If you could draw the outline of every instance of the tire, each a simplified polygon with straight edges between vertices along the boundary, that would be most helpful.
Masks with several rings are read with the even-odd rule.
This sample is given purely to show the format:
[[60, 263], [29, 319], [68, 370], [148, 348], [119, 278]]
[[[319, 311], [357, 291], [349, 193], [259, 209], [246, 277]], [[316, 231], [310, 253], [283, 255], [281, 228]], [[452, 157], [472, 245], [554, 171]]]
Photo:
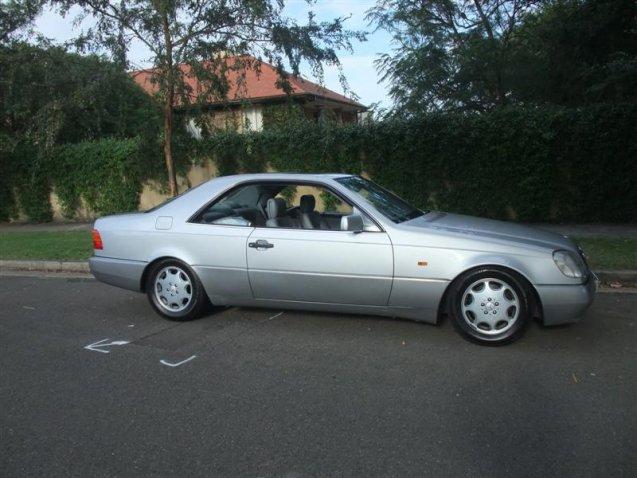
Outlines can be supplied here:
[[209, 301], [202, 285], [194, 271], [188, 266], [182, 262], [174, 259], [164, 259], [153, 265], [147, 276], [145, 287], [146, 293], [153, 309], [161, 316], [172, 321], [187, 321], [195, 319], [200, 316]]
[[517, 274], [506, 269], [494, 267], [485, 267], [466, 272], [455, 280], [449, 293], [448, 311], [453, 325], [463, 338], [472, 342], [484, 345], [501, 345], [513, 342], [522, 336], [530, 320], [532, 307], [532, 294], [525, 280]]

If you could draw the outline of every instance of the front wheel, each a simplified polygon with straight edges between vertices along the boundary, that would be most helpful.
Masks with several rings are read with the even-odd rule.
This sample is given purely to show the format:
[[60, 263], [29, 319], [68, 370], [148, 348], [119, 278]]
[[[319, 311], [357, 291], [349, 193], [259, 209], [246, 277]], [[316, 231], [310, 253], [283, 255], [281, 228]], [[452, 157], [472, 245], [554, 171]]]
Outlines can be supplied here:
[[488, 345], [499, 345], [512, 342], [521, 337], [529, 321], [531, 294], [523, 279], [516, 274], [506, 270], [493, 267], [487, 267], [465, 273], [453, 284], [450, 292], [449, 311], [453, 325], [464, 338], [473, 342]]
[[182, 262], [171, 259], [166, 259], [155, 264], [147, 276], [146, 287], [146, 292], [153, 309], [163, 317], [176, 321], [186, 321], [198, 318], [207, 302], [207, 296], [198, 278], [192, 269]]

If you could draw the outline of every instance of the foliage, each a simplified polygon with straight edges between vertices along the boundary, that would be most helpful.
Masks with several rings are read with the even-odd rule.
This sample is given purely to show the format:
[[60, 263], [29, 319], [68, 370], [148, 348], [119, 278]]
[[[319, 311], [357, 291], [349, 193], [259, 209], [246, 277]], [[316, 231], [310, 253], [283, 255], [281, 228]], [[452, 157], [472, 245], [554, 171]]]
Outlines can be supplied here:
[[73, 218], [80, 204], [98, 215], [137, 209], [143, 182], [148, 179], [156, 179], [156, 172], [161, 163], [159, 151], [154, 144], [145, 142], [140, 138], [126, 139], [105, 139], [62, 145], [46, 150], [40, 150], [28, 142], [14, 144], [2, 150], [3, 169], [8, 173], [0, 177], [0, 196], [4, 199], [0, 205], [0, 220], [4, 221], [24, 215], [33, 222], [46, 222], [52, 219], [50, 199], [51, 190], [57, 194], [66, 217]]
[[436, 0], [424, 2], [419, 0], [380, 0], [368, 13], [367, 19], [378, 28], [386, 30], [391, 34], [395, 48], [392, 52], [381, 54], [376, 63], [378, 68], [389, 85], [390, 94], [397, 105], [396, 113], [418, 114], [427, 111], [484, 111], [507, 103], [507, 93], [505, 81], [507, 62], [511, 47], [511, 36], [524, 14], [533, 8], [536, 0], [496, 0], [462, 1]]
[[15, 172], [13, 155], [13, 151], [15, 147], [15, 142], [7, 135], [0, 132], [0, 170], [3, 174], [0, 174], [0, 222], [8, 221], [12, 217], [17, 216], [17, 207], [13, 190], [13, 183]]
[[[279, 73], [279, 84], [287, 92], [291, 91], [284, 68], [287, 61], [294, 74], [298, 74], [301, 61], [306, 61], [317, 76], [322, 77], [324, 65], [336, 66], [340, 70], [342, 83], [346, 85], [336, 50], [351, 51], [351, 38], [364, 39], [364, 34], [345, 30], [343, 17], [327, 22], [316, 22], [313, 13], [309, 15], [307, 24], [303, 25], [284, 15], [284, 0], [229, 0], [221, 2], [213, 0], [129, 0], [125, 1], [95, 0], [51, 0], [50, 4], [58, 7], [64, 15], [74, 7], [79, 7], [84, 15], [91, 15], [95, 20], [95, 26], [82, 34], [77, 40], [77, 46], [99, 50], [110, 49], [115, 58], [125, 58], [127, 46], [133, 38], [142, 43], [151, 54], [153, 63], [151, 82], [156, 86], [163, 105], [164, 119], [164, 152], [170, 190], [173, 195], [178, 194], [173, 155], [173, 109], [190, 104], [195, 97], [201, 104], [227, 99], [230, 86], [228, 74], [240, 75], [235, 85], [240, 91], [246, 70], [259, 71], [263, 58], [274, 65]], [[198, 85], [196, 93], [191, 86], [194, 77]], [[226, 61], [227, 56], [232, 56], [232, 62]]]
[[[74, 178], [85, 182], [94, 176], [80, 162], [91, 163], [91, 158], [78, 158], [78, 165], [65, 164], [70, 170], [61, 169], [54, 161], [59, 145], [99, 139], [105, 137], [115, 138], [140, 137], [138, 141], [148, 151], [159, 134], [158, 110], [152, 99], [142, 91], [120, 67], [97, 56], [83, 56], [68, 53], [61, 47], [40, 47], [18, 42], [0, 47], [0, 158], [2, 169], [0, 181], [0, 220], [15, 218], [22, 214], [31, 220], [40, 222], [50, 220], [52, 213], [49, 199], [53, 178], [57, 178], [60, 191]], [[102, 204], [95, 204], [98, 211], [114, 209]], [[77, 167], [81, 166], [82, 175], [74, 176]], [[156, 166], [145, 173], [146, 177], [157, 170]], [[96, 168], [101, 171], [105, 165], [97, 164]], [[73, 209], [69, 201], [68, 212]], [[129, 209], [130, 202], [123, 207]], [[152, 156], [144, 152], [144, 157]]]
[[368, 12], [368, 19], [378, 28], [388, 31], [392, 36], [395, 49], [380, 56], [376, 64], [386, 82], [396, 105], [391, 115], [417, 115], [423, 112], [438, 111], [455, 112], [459, 111], [482, 112], [505, 106], [549, 103], [568, 106], [605, 102], [634, 101], [637, 90], [637, 4], [632, 0], [490, 0], [481, 1], [437, 0], [425, 2], [414, 0], [379, 0], [376, 6]]
[[8, 43], [20, 37], [24, 30], [28, 30], [31, 26], [36, 16], [41, 12], [43, 0], [6, 0], [0, 3], [0, 44]]
[[628, 101], [637, 98], [637, 4], [632, 0], [561, 0], [546, 3], [545, 7], [526, 17], [524, 22], [515, 32], [513, 53], [510, 64], [510, 91], [516, 101], [539, 104], [544, 102], [573, 106], [587, 103]]
[[581, 109], [547, 108], [510, 108], [479, 115], [453, 114], [433, 114], [411, 119], [397, 119], [363, 125], [326, 125], [294, 124], [287, 127], [255, 133], [241, 134], [230, 132], [219, 133], [199, 143], [196, 156], [211, 158], [219, 162], [221, 174], [265, 170], [268, 166], [279, 171], [368, 173], [372, 179], [389, 188], [419, 207], [519, 221], [634, 222], [637, 218], [634, 206], [637, 202], [637, 141], [637, 104], [611, 105]]
[[[221, 174], [275, 170], [279, 171], [364, 173], [419, 207], [503, 219], [536, 222], [636, 222], [637, 183], [637, 103], [571, 109], [557, 107], [500, 109], [486, 114], [432, 114], [410, 119], [395, 119], [360, 125], [293, 123], [283, 127], [248, 133], [221, 132], [200, 141], [182, 142], [183, 157], [196, 161], [210, 159], [216, 163]], [[17, 194], [17, 203], [6, 202], [7, 208], [28, 208], [33, 219], [47, 218], [49, 187], [54, 187], [69, 216], [80, 201], [98, 214], [136, 209], [142, 185], [161, 162], [156, 145], [148, 145], [138, 139], [104, 139], [57, 147], [44, 159], [45, 171], [26, 170], [16, 181], [29, 196]], [[6, 140], [0, 145], [11, 152], [9, 160], [21, 163], [20, 157], [30, 154], [27, 145], [10, 145]], [[6, 218], [12, 212], [0, 209]]]
[[[51, 156], [51, 182], [67, 216], [72, 217], [81, 200], [91, 211], [101, 214], [137, 210], [143, 180], [149, 177], [148, 171], [152, 168], [153, 158], [152, 153], [137, 139], [120, 140], [110, 139], [103, 139], [98, 141], [85, 142], [58, 147]], [[157, 164], [157, 155], [155, 155], [155, 164]]]
[[0, 133], [0, 164], [2, 172], [0, 176], [0, 220], [5, 221], [18, 216], [20, 211], [34, 221], [43, 222], [50, 220], [52, 216], [51, 207], [49, 201], [49, 177], [43, 162], [42, 156], [39, 151], [34, 145], [24, 141], [18, 141], [5, 134]]
[[0, 50], [0, 130], [15, 137], [32, 143], [42, 150], [58, 144], [88, 140], [107, 136], [126, 137], [141, 135], [155, 138], [159, 132], [158, 109], [151, 99], [138, 87], [124, 70], [112, 63], [94, 55], [84, 56], [69, 53], [60, 47], [43, 48], [22, 43], [15, 43]]
[[282, 104], [267, 104], [262, 107], [262, 120], [264, 129], [283, 127], [295, 122], [302, 122], [307, 120], [303, 108], [299, 103], [287, 102]]

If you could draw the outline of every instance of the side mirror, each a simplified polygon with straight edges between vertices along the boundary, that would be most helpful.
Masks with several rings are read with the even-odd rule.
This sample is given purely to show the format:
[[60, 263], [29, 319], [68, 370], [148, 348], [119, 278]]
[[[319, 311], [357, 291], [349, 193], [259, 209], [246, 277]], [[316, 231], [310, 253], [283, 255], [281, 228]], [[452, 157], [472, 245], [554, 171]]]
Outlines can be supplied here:
[[341, 231], [349, 231], [355, 233], [359, 233], [363, 232], [364, 228], [364, 224], [362, 216], [358, 214], [350, 214], [341, 218], [340, 227]]

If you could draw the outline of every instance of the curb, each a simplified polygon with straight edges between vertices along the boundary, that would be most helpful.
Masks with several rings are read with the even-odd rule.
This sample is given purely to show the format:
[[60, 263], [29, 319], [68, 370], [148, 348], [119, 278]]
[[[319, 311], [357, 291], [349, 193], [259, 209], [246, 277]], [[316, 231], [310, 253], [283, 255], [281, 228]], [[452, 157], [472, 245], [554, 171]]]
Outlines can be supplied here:
[[599, 270], [595, 272], [602, 284], [609, 285], [618, 283], [625, 287], [637, 287], [637, 270]]
[[60, 272], [85, 273], [90, 273], [89, 265], [87, 261], [59, 261], [37, 260], [0, 260], [0, 270], [27, 271], [55, 273]]
[[[21, 260], [0, 260], [0, 271], [4, 270], [23, 271], [54, 273], [90, 273], [89, 265], [87, 261], [58, 261], [36, 260], [23, 261]], [[637, 270], [598, 270], [594, 271], [603, 285], [607, 285], [619, 283], [623, 287], [637, 287]]]

